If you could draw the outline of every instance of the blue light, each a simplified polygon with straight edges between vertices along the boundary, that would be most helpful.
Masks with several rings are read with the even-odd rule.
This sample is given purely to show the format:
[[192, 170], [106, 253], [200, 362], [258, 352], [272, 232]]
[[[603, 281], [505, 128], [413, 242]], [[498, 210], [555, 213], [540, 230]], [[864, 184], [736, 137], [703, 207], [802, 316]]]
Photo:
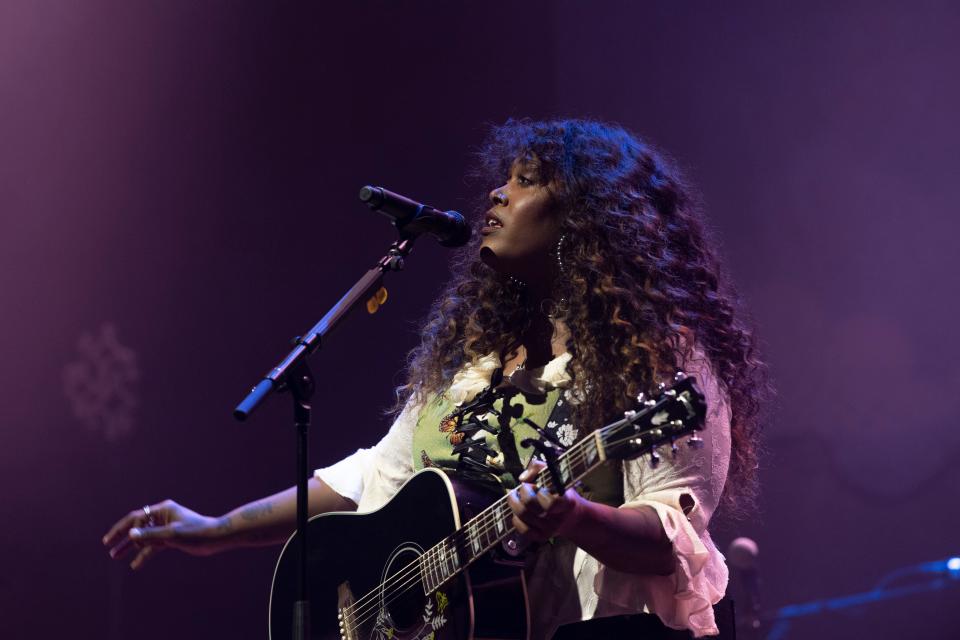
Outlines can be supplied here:
[[960, 571], [960, 557], [953, 557], [948, 559], [946, 565], [947, 569], [951, 571]]

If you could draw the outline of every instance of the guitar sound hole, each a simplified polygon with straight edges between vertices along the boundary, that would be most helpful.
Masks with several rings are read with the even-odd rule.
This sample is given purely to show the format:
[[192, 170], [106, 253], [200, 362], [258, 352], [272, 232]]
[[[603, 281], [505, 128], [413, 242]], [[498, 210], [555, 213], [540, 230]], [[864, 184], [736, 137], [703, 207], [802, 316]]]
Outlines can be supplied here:
[[384, 572], [384, 576], [389, 576], [383, 586], [381, 603], [387, 614], [388, 625], [394, 628], [400, 634], [421, 628], [424, 624], [423, 615], [426, 600], [419, 571], [415, 563], [420, 555], [420, 550], [407, 547], [398, 549], [390, 558]]

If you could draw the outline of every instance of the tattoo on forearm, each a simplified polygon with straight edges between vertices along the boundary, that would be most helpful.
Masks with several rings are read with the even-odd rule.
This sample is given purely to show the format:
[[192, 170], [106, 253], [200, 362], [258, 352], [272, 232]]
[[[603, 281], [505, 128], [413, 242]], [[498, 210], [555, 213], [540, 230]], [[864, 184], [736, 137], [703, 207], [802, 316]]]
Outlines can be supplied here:
[[250, 522], [255, 521], [266, 515], [272, 513], [273, 509], [273, 504], [268, 501], [261, 501], [245, 507], [241, 512], [241, 517], [246, 521]]

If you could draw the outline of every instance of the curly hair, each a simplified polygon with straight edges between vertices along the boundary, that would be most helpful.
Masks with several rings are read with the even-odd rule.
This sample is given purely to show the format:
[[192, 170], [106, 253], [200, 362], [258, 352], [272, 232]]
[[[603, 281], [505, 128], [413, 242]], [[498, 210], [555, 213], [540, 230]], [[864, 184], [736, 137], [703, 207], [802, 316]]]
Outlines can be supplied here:
[[[573, 392], [585, 400], [576, 407], [577, 424], [598, 428], [634, 405], [637, 394], [654, 389], [658, 381], [669, 380], [689, 350], [684, 347], [690, 337], [707, 358], [731, 406], [732, 461], [722, 506], [739, 516], [755, 504], [759, 429], [762, 404], [770, 388], [750, 327], [738, 309], [737, 298], [722, 269], [695, 198], [677, 170], [660, 155], [619, 125], [585, 120], [533, 121], [512, 119], [492, 129], [480, 151], [474, 175], [489, 186], [501, 184], [516, 159], [535, 161], [561, 218], [563, 275], [555, 284], [554, 298], [565, 301], [553, 315], [569, 327]], [[519, 340], [532, 315], [523, 289], [479, 260], [480, 238], [476, 238], [453, 259], [452, 279], [432, 307], [422, 331], [422, 342], [408, 354], [407, 383], [398, 388], [398, 408], [411, 397], [427, 398], [445, 389], [457, 369], [493, 351], [502, 355]], [[478, 212], [490, 207], [485, 198]]]

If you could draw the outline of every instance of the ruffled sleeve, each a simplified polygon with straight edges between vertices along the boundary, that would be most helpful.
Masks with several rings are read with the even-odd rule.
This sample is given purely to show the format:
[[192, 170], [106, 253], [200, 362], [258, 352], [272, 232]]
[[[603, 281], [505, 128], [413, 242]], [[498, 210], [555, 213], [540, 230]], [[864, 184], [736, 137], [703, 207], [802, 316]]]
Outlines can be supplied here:
[[332, 488], [336, 493], [355, 502], [360, 513], [374, 510], [385, 504], [414, 473], [411, 460], [412, 440], [420, 406], [411, 400], [405, 406], [385, 436], [373, 447], [359, 450], [335, 464], [315, 471], [314, 475]]
[[624, 508], [650, 507], [656, 512], [673, 547], [675, 572], [666, 576], [628, 574], [605, 567], [589, 556], [580, 557], [578, 576], [581, 594], [585, 591], [583, 581], [592, 578], [592, 598], [586, 599], [594, 616], [617, 612], [646, 610], [658, 615], [665, 625], [675, 629], [690, 629], [695, 637], [719, 634], [711, 607], [724, 596], [728, 579], [728, 572], [722, 555], [716, 548], [706, 528], [721, 496], [730, 461], [730, 410], [725, 395], [721, 392], [705, 358], [695, 356], [687, 360], [685, 370], [695, 378], [706, 396], [708, 410], [702, 448], [694, 449], [683, 446], [675, 459], [666, 453], [656, 468], [651, 467], [646, 456], [624, 463]]

